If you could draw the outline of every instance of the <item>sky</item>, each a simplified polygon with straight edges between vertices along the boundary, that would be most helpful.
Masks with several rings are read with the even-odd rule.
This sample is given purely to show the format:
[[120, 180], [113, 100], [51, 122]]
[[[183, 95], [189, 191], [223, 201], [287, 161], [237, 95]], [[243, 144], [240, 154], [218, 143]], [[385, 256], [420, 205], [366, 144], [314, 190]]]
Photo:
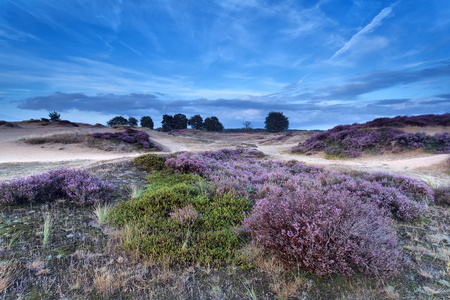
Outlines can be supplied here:
[[266, 117], [270, 111], [282, 112], [288, 117], [291, 129], [326, 129], [341, 124], [361, 123], [380, 117], [391, 117], [399, 115], [441, 114], [450, 112], [450, 0], [324, 0], [320, 1], [310, 0], [161, 0], [0, 0], [0, 120], [15, 121], [48, 117], [49, 111], [59, 111], [62, 119], [93, 124], [106, 122], [115, 116], [134, 117], [150, 116], [158, 128], [164, 114], [184, 113], [188, 118], [198, 113], [204, 118], [216, 115], [226, 128], [242, 128], [245, 121], [250, 121], [254, 128], [262, 128]]

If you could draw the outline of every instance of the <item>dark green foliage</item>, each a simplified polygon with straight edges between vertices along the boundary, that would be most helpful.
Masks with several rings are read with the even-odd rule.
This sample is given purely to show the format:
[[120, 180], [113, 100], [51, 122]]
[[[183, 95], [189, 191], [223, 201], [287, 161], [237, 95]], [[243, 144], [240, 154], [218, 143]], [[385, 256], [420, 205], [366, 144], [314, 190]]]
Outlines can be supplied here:
[[285, 131], [287, 130], [289, 126], [289, 122], [287, 117], [281, 112], [270, 112], [266, 118], [265, 123], [265, 129], [269, 132], [276, 132]]
[[50, 122], [50, 120], [46, 118], [41, 118], [41, 121], [44, 122]]
[[49, 117], [52, 122], [59, 121], [60, 121], [60, 114], [56, 111], [51, 112], [49, 113]]
[[183, 114], [176, 114], [173, 116], [165, 114], [164, 116], [163, 114], [162, 127], [162, 131], [168, 132], [169, 131], [179, 129], [186, 129], [187, 127], [188, 122], [187, 117]]
[[217, 117], [213, 116], [209, 118], [207, 118], [205, 119], [204, 124], [204, 128], [206, 131], [217, 132], [222, 132], [224, 128], [222, 124]]
[[154, 127], [154, 124], [152, 119], [150, 118], [152, 117], [147, 116], [143, 116], [140, 121], [140, 123], [141, 127], [145, 127], [151, 129], [155, 128]]
[[144, 170], [148, 172], [155, 171], [153, 170], [159, 171], [164, 169], [165, 167], [165, 160], [166, 160], [165, 156], [163, 156], [152, 154], [148, 154], [137, 157], [133, 160], [138, 169]]
[[167, 132], [173, 130], [173, 116], [165, 114], [164, 113], [163, 118], [161, 123], [162, 125], [162, 130], [163, 132]]
[[192, 129], [202, 130], [204, 126], [203, 122], [203, 118], [199, 115], [193, 115], [188, 121], [188, 125], [191, 126]]
[[[171, 265], [190, 265], [198, 263], [203, 265], [220, 266], [225, 263], [243, 264], [244, 262], [237, 251], [243, 242], [234, 232], [235, 227], [240, 225], [244, 217], [244, 213], [249, 211], [248, 200], [231, 192], [219, 194], [199, 176], [190, 174], [174, 174], [163, 172], [158, 172], [148, 176], [150, 184], [140, 197], [121, 203], [114, 208], [109, 216], [109, 220], [114, 226], [125, 228], [125, 235], [123, 241], [124, 249], [155, 261], [166, 261]], [[199, 214], [190, 226], [179, 222], [173, 216], [174, 212], [187, 207], [192, 207]]]
[[178, 113], [180, 114], [175, 114], [173, 118], [173, 129], [186, 129], [187, 127], [188, 122], [187, 117], [183, 114], [182, 114]]
[[121, 116], [117, 116], [107, 122], [107, 125], [110, 126], [123, 125], [127, 125], [129, 124], [128, 120]]
[[133, 117], [129, 117], [128, 120], [128, 124], [131, 126], [137, 126], [138, 122], [138, 121], [137, 119]]

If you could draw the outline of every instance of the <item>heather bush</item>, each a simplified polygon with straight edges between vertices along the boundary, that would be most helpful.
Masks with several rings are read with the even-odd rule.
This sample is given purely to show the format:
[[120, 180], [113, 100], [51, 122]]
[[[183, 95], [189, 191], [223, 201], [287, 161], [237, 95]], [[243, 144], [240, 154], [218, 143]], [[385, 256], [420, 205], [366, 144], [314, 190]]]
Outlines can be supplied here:
[[70, 199], [72, 203], [79, 205], [90, 205], [102, 202], [108, 199], [114, 190], [114, 186], [107, 182], [102, 181], [100, 178], [92, 176], [88, 171], [69, 169], [61, 168], [63, 169], [52, 170], [42, 174], [16, 179], [9, 182], [0, 182], [0, 204], [12, 205], [10, 204], [20, 204], [30, 202], [34, 202], [53, 201], [58, 198], [66, 198]]
[[91, 135], [95, 138], [112, 139], [122, 141], [126, 143], [134, 144], [140, 147], [146, 148], [147, 149], [152, 148], [156, 148], [158, 151], [163, 149], [159, 146], [154, 145], [150, 140], [149, 136], [146, 132], [133, 129], [130, 128], [123, 132], [106, 132], [102, 133], [96, 132]]
[[294, 190], [299, 185], [308, 186], [320, 182], [324, 190], [331, 191], [346, 190], [359, 197], [361, 201], [374, 203], [379, 207], [391, 212], [393, 216], [401, 220], [412, 221], [422, 218], [427, 209], [427, 204], [433, 201], [433, 193], [425, 183], [409, 177], [397, 175], [391, 175], [384, 173], [361, 173], [355, 172], [347, 174], [316, 167], [309, 167], [302, 163], [294, 161], [287, 162], [265, 161], [259, 159], [264, 155], [258, 150], [240, 149], [234, 150], [224, 149], [217, 151], [207, 151], [199, 153], [179, 153], [176, 158], [170, 158], [166, 160], [166, 167], [180, 173], [193, 173], [204, 177], [214, 185], [219, 192], [235, 191], [255, 201], [264, 197], [264, 190], [268, 187], [281, 187], [286, 190]]
[[340, 125], [326, 131], [315, 134], [305, 141], [296, 146], [291, 149], [292, 153], [301, 153], [312, 154], [323, 150], [329, 157], [358, 157], [362, 152], [377, 153], [383, 150], [392, 150], [395, 152], [399, 152], [421, 148], [434, 153], [450, 153], [450, 133], [439, 133], [433, 136], [426, 135], [425, 133], [406, 133], [400, 129], [387, 127], [371, 128], [364, 124], [355, 124], [351, 125]]
[[387, 277], [399, 273], [404, 260], [393, 229], [388, 226], [391, 222], [384, 212], [371, 203], [364, 203], [348, 191], [324, 191], [318, 186], [311, 188], [298, 185], [295, 189], [287, 192], [281, 188], [270, 188], [267, 192], [265, 198], [258, 200], [251, 214], [243, 222], [245, 228], [251, 235], [254, 243], [273, 253], [287, 265], [298, 267], [308, 270], [318, 275], [325, 275], [333, 273], [341, 273], [349, 275], [356, 270], [372, 275]]
[[439, 187], [434, 189], [435, 200], [435, 204], [437, 205], [444, 206], [450, 206], [450, 186], [446, 186], [444, 187]]
[[155, 172], [147, 177], [149, 184], [140, 197], [121, 203], [113, 208], [108, 218], [113, 225], [124, 229], [125, 233], [123, 244], [124, 249], [155, 261], [164, 261], [172, 265], [190, 265], [198, 263], [205, 265], [219, 266], [225, 263], [241, 264], [245, 262], [237, 250], [241, 247], [244, 241], [237, 236], [234, 232], [235, 227], [241, 224], [244, 218], [244, 214], [249, 211], [248, 200], [232, 192], [220, 194], [208, 187], [205, 189], [206, 182], [200, 176], [189, 174], [176, 174], [168, 172]]

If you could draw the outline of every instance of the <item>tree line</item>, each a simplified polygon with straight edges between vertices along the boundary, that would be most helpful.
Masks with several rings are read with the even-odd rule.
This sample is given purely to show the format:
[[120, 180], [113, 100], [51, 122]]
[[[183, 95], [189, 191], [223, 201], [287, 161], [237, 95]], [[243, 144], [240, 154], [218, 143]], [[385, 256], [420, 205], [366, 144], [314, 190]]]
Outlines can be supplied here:
[[[165, 132], [180, 129], [186, 129], [188, 125], [193, 129], [210, 131], [213, 132], [222, 132], [225, 128], [216, 116], [207, 117], [204, 121], [200, 115], [195, 115], [188, 119], [185, 114], [177, 113], [179, 114], [172, 115], [164, 114], [161, 123], [162, 125], [161, 130]], [[281, 112], [270, 112], [265, 119], [265, 129], [269, 132], [275, 132], [286, 131], [289, 126], [289, 119]], [[135, 117], [130, 117], [127, 119], [121, 116], [116, 116], [107, 122], [107, 126], [115, 126], [119, 125], [136, 126], [138, 125], [138, 121]], [[150, 116], [143, 116], [140, 120], [140, 126], [151, 129], [154, 129], [154, 122]], [[243, 121], [244, 130], [248, 131], [252, 129], [251, 121]], [[56, 115], [56, 112], [51, 113]]]

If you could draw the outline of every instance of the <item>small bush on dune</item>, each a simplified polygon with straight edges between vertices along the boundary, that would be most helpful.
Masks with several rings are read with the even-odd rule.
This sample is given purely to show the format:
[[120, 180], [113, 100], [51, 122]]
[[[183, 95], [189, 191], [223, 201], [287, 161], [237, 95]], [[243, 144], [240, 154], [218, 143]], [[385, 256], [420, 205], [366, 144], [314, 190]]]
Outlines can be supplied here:
[[97, 138], [108, 139], [112, 139], [122, 141], [126, 143], [134, 144], [147, 149], [152, 148], [156, 148], [158, 151], [163, 149], [159, 146], [155, 145], [150, 141], [149, 136], [146, 132], [133, 129], [128, 129], [123, 132], [119, 132], [115, 133], [107, 132], [102, 133], [96, 132], [92, 134], [92, 137]]
[[102, 181], [100, 178], [92, 176], [89, 172], [81, 170], [67, 169], [62, 168], [38, 175], [33, 175], [28, 177], [16, 179], [9, 182], [0, 182], [0, 204], [10, 205], [31, 202], [53, 201], [59, 198], [66, 198], [70, 199], [72, 203], [79, 205], [90, 205], [102, 202], [108, 199], [114, 190], [114, 186], [107, 182]]
[[149, 172], [154, 170], [159, 171], [164, 170], [165, 166], [166, 157], [164, 156], [152, 154], [148, 154], [137, 157], [133, 161], [137, 168]]

